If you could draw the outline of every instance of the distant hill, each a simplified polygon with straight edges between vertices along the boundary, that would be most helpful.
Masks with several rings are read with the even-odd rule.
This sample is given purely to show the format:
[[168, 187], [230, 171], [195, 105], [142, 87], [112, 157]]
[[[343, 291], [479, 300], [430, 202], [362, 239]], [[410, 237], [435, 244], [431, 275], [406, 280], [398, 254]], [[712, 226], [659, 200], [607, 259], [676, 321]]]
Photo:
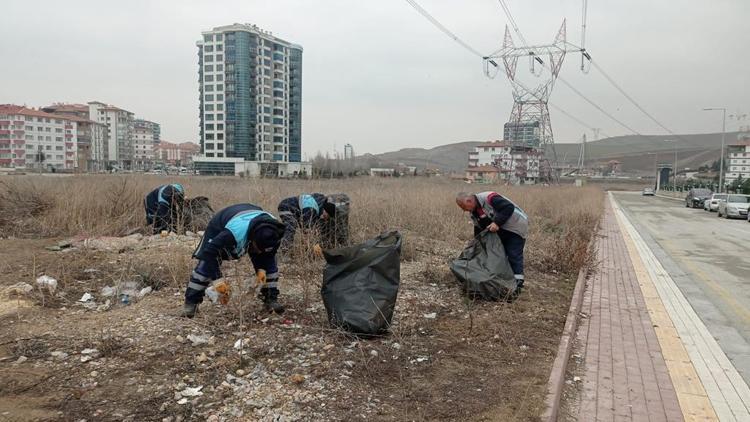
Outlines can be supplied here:
[[[673, 162], [675, 143], [664, 141], [676, 139], [678, 168], [696, 168], [702, 165], [707, 165], [719, 158], [722, 133], [705, 134], [657, 136], [639, 136], [633, 135], [612, 137], [586, 143], [586, 155], [587, 165], [614, 160], [621, 161], [623, 171], [629, 173], [649, 173], [653, 171], [655, 152], [659, 162]], [[468, 152], [484, 141], [465, 141], [427, 149], [423, 148], [407, 148], [396, 151], [379, 154], [366, 154], [356, 158], [361, 164], [369, 167], [390, 166], [402, 163], [420, 168], [437, 167], [444, 171], [462, 172], [466, 168]], [[559, 164], [575, 165], [578, 159], [580, 144], [565, 144], [559, 143], [554, 146]], [[725, 141], [729, 143], [737, 139], [738, 132], [727, 132]], [[547, 155], [552, 158], [552, 151], [548, 150]]]

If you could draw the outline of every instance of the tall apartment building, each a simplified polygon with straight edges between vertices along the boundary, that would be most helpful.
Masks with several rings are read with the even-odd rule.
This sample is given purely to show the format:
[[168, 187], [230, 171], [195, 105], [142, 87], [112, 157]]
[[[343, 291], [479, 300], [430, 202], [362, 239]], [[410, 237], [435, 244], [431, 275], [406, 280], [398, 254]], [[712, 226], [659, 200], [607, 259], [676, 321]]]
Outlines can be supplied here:
[[0, 106], [0, 167], [9, 168], [43, 168], [47, 170], [75, 170], [78, 164], [77, 155], [78, 150], [77, 143], [77, 123], [73, 117], [52, 114], [39, 110], [31, 109], [21, 106], [7, 104]]
[[731, 184], [740, 177], [744, 180], [750, 180], [750, 133], [745, 136], [740, 135], [737, 140], [727, 145], [727, 164], [728, 166], [725, 175], [725, 184]]
[[233, 174], [244, 173], [250, 175], [274, 173], [281, 176], [288, 175], [301, 170], [301, 146], [301, 93], [302, 47], [276, 37], [254, 25], [234, 24], [203, 32], [198, 46], [201, 157], [195, 160], [196, 168], [203, 174]]
[[90, 119], [90, 109], [88, 105], [82, 104], [73, 104], [57, 103], [41, 109], [46, 112], [66, 116], [77, 123], [78, 141], [77, 145], [78, 149], [78, 167], [80, 170], [93, 171], [98, 171], [105, 170], [108, 159], [107, 149], [108, 141], [107, 126], [101, 123], [96, 122]]
[[154, 148], [160, 141], [160, 124], [142, 119], [135, 119], [133, 126], [133, 143], [134, 147], [133, 156], [133, 166], [138, 169], [147, 170], [151, 168], [154, 158]]
[[88, 103], [90, 119], [106, 125], [109, 142], [107, 148], [108, 164], [111, 166], [117, 166], [121, 168], [128, 169], [132, 168], [134, 155], [134, 141], [133, 137], [134, 123], [134, 117], [133, 113], [114, 106], [95, 101]]

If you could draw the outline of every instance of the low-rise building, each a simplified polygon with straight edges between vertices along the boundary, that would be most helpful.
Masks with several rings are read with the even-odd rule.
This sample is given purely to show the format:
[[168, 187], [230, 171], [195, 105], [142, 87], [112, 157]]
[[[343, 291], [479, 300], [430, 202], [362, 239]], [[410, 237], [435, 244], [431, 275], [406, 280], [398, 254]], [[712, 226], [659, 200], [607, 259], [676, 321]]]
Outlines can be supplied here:
[[483, 165], [472, 167], [466, 169], [466, 180], [473, 183], [496, 183], [500, 181], [505, 177], [501, 176], [505, 173], [498, 168], [491, 165]]
[[731, 184], [739, 178], [746, 180], [750, 179], [750, 137], [744, 137], [727, 145], [727, 167], [725, 175], [725, 184]]
[[108, 153], [107, 148], [108, 142], [108, 133], [107, 126], [101, 123], [96, 122], [90, 119], [90, 106], [83, 104], [76, 104], [57, 103], [42, 108], [42, 111], [54, 114], [66, 116], [72, 120], [77, 121], [78, 137], [78, 167], [80, 171], [91, 171], [95, 172], [105, 170], [108, 159]]
[[395, 168], [371, 168], [370, 171], [370, 176], [391, 177], [393, 176], [395, 172]]
[[516, 142], [502, 141], [498, 141], [482, 143], [475, 147], [473, 151], [469, 152], [468, 163], [468, 170], [477, 167], [491, 166], [497, 168], [499, 180], [504, 180], [511, 183], [533, 184], [540, 179], [540, 164], [543, 158], [543, 152], [539, 149], [527, 147]]
[[166, 164], [182, 166], [187, 166], [191, 164], [194, 156], [200, 154], [200, 145], [191, 142], [175, 143], [162, 140], [159, 144], [154, 146], [153, 158], [155, 162]]
[[0, 167], [11, 168], [38, 168], [52, 171], [61, 170], [74, 171], [78, 166], [78, 136], [77, 129], [78, 123], [71, 117], [53, 114], [38, 110], [15, 105], [0, 105]]

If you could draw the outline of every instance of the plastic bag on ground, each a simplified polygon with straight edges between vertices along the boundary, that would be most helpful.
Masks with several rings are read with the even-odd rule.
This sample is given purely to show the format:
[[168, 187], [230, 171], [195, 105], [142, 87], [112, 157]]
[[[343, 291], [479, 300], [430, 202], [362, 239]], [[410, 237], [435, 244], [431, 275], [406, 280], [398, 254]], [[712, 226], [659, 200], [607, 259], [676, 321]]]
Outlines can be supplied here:
[[450, 263], [450, 268], [462, 286], [465, 294], [470, 297], [493, 301], [510, 297], [517, 290], [517, 283], [509, 263], [500, 237], [495, 233], [484, 231], [477, 236], [461, 253], [459, 257]]
[[395, 307], [400, 280], [400, 268], [401, 234], [395, 231], [384, 233], [359, 245], [323, 251], [327, 263], [324, 274], [321, 292], [330, 324], [361, 336], [371, 336], [385, 333], [389, 328]]

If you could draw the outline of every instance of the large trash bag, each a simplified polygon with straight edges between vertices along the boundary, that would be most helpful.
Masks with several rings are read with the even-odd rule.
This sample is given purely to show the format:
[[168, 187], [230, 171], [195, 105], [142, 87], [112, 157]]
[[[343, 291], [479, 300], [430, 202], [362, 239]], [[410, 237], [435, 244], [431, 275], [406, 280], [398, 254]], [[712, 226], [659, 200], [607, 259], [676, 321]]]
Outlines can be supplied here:
[[400, 254], [402, 241], [401, 234], [394, 231], [384, 233], [359, 245], [323, 251], [327, 263], [324, 273], [321, 293], [330, 324], [335, 327], [344, 329], [354, 334], [366, 337], [385, 333], [389, 328], [395, 307], [400, 280]]
[[344, 193], [332, 194], [327, 197], [327, 201], [334, 204], [336, 209], [335, 217], [321, 222], [321, 232], [322, 246], [329, 249], [344, 246], [348, 246], [349, 240], [349, 226], [350, 198]]
[[198, 196], [198, 197], [186, 199], [183, 210], [184, 226], [186, 230], [196, 232], [205, 230], [210, 220], [214, 216], [214, 211], [210, 205], [208, 197], [202, 196]]
[[485, 230], [481, 233], [461, 252], [460, 256], [450, 264], [450, 268], [462, 286], [465, 293], [468, 297], [494, 301], [501, 299], [512, 298], [517, 289], [517, 283], [509, 263], [501, 240], [497, 234]]

